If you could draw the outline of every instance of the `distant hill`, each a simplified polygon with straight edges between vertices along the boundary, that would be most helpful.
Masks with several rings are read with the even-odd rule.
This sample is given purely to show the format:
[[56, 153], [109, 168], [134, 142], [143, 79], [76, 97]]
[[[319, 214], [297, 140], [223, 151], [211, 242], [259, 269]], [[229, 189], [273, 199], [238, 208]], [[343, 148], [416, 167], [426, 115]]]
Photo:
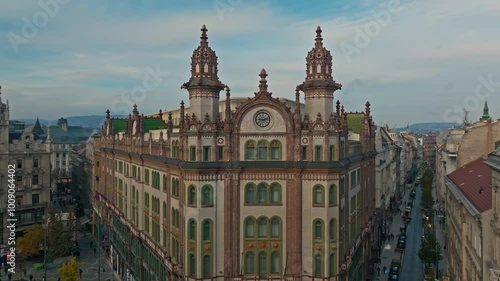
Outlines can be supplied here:
[[[431, 132], [438, 132], [449, 129], [453, 127], [459, 126], [462, 124], [458, 123], [451, 123], [438, 122], [434, 123], [419, 123], [413, 124], [409, 126], [409, 131], [414, 133], [421, 134], [425, 134]], [[405, 127], [401, 128], [397, 128], [392, 130], [399, 131], [405, 131], [408, 129]]]
[[[80, 126], [86, 128], [101, 128], [101, 127], [105, 120], [105, 116], [99, 115], [92, 115], [88, 116], [75, 116], [65, 117], [67, 120], [69, 126]], [[52, 120], [40, 119], [41, 126], [52, 125], [56, 125], [58, 120]], [[35, 123], [37, 118], [32, 118], [30, 119], [17, 119], [15, 120], [23, 121], [27, 123]], [[117, 116], [112, 116], [115, 118], [125, 118], [129, 116], [124, 115], [119, 115]]]

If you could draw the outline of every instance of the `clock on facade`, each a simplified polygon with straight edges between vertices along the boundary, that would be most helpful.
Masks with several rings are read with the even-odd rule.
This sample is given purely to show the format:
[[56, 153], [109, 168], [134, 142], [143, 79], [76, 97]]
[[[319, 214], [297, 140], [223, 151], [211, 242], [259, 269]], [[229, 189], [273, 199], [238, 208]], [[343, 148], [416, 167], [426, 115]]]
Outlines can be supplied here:
[[267, 112], [259, 111], [255, 116], [254, 120], [255, 122], [258, 126], [263, 128], [268, 126], [269, 125], [271, 120], [270, 116]]

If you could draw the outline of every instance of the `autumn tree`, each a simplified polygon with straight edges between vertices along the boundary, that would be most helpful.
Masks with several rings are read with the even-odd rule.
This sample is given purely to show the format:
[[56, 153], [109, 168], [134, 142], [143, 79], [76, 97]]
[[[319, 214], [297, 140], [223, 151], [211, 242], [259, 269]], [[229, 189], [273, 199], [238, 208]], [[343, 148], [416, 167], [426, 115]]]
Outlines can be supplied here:
[[79, 276], [80, 262], [76, 262], [76, 257], [74, 257], [62, 265], [58, 270], [58, 272], [62, 281], [77, 281], [79, 280]]
[[19, 250], [20, 255], [24, 258], [28, 259], [34, 256], [40, 252], [41, 246], [44, 236], [44, 229], [39, 225], [32, 225], [24, 231], [23, 236], [17, 239], [16, 245]]

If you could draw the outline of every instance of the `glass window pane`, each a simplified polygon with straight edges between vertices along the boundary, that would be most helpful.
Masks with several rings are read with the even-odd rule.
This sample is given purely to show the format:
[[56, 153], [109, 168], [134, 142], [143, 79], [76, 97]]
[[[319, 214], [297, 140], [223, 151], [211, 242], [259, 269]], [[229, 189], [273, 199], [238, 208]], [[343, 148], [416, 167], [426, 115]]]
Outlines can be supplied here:
[[250, 184], [246, 186], [246, 202], [249, 203], [254, 203], [255, 201], [255, 186], [254, 186]]
[[245, 223], [245, 229], [246, 237], [253, 237], [254, 235], [254, 221], [250, 219], [247, 219]]
[[321, 239], [322, 237], [322, 225], [321, 221], [316, 221], [314, 227], [315, 239]]
[[203, 277], [210, 277], [211, 266], [210, 265], [210, 257], [209, 255], [205, 255], [203, 259]]
[[245, 265], [245, 270], [247, 274], [251, 274], [255, 272], [254, 265], [254, 256], [253, 252], [247, 252], [246, 256]]
[[205, 221], [203, 224], [203, 240], [210, 240], [210, 221]]
[[317, 276], [321, 276], [321, 257], [320, 255], [316, 255], [315, 258], [314, 275]]
[[280, 233], [280, 223], [278, 219], [276, 218], [274, 218], [271, 223], [271, 236], [274, 237], [279, 237]]
[[271, 188], [271, 203], [278, 203], [279, 201], [279, 186], [275, 185], [274, 184]]
[[259, 153], [259, 160], [266, 160], [267, 158], [267, 146], [259, 146], [258, 155]]
[[259, 237], [266, 237], [267, 235], [267, 223], [265, 219], [260, 219], [259, 222], [259, 228], [258, 226], [259, 233]]
[[271, 273], [273, 274], [277, 274], [280, 272], [280, 268], [279, 253], [277, 252], [273, 252], [271, 255]]
[[259, 185], [258, 190], [258, 201], [261, 203], [267, 202], [267, 187], [264, 185]]
[[267, 256], [265, 252], [260, 252], [259, 255], [259, 276], [261, 276], [262, 277], [266, 275], [267, 271]]

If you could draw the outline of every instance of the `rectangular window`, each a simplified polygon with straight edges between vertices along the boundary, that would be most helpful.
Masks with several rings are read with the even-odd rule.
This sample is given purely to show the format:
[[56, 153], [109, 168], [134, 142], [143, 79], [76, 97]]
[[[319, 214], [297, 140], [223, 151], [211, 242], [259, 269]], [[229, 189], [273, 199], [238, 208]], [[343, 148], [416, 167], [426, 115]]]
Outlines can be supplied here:
[[330, 151], [329, 160], [331, 161], [335, 161], [335, 147], [334, 145], [330, 145]]
[[248, 160], [255, 160], [255, 147], [253, 146], [247, 146], [246, 151], [246, 157], [244, 157]]
[[16, 177], [16, 181], [18, 182], [19, 185], [21, 183], [23, 178], [22, 175], [17, 175]]
[[19, 205], [23, 205], [23, 197], [22, 195], [18, 195], [17, 197], [16, 195], [16, 204]]
[[32, 178], [32, 185], [38, 185], [38, 175], [33, 175]]
[[22, 159], [17, 159], [17, 168], [20, 169], [22, 168]]
[[302, 149], [302, 157], [301, 157], [303, 161], [306, 161], [307, 159], [307, 146], [303, 146]]
[[33, 160], [33, 168], [38, 168], [39, 166], [38, 160], [39, 159], [35, 158]]
[[357, 185], [359, 185], [361, 181], [360, 173], [360, 169], [359, 168], [356, 172], [356, 181]]
[[190, 146], [190, 161], [196, 161], [196, 147], [194, 146]]
[[60, 154], [59, 156], [59, 153], [56, 153], [56, 158], [59, 158]]
[[218, 160], [221, 161], [223, 160], [223, 147], [218, 147]]
[[32, 194], [32, 204], [34, 205], [39, 204], [39, 194]]
[[267, 146], [259, 145], [258, 150], [258, 159], [261, 160], [266, 160], [267, 158], [268, 148]]
[[211, 147], [209, 146], [204, 146], [203, 149], [203, 161], [211, 161]]
[[345, 154], [345, 140], [341, 140], [340, 143], [340, 153], [339, 158], [342, 159], [344, 158]]
[[322, 161], [322, 146], [315, 146], [315, 161]]

